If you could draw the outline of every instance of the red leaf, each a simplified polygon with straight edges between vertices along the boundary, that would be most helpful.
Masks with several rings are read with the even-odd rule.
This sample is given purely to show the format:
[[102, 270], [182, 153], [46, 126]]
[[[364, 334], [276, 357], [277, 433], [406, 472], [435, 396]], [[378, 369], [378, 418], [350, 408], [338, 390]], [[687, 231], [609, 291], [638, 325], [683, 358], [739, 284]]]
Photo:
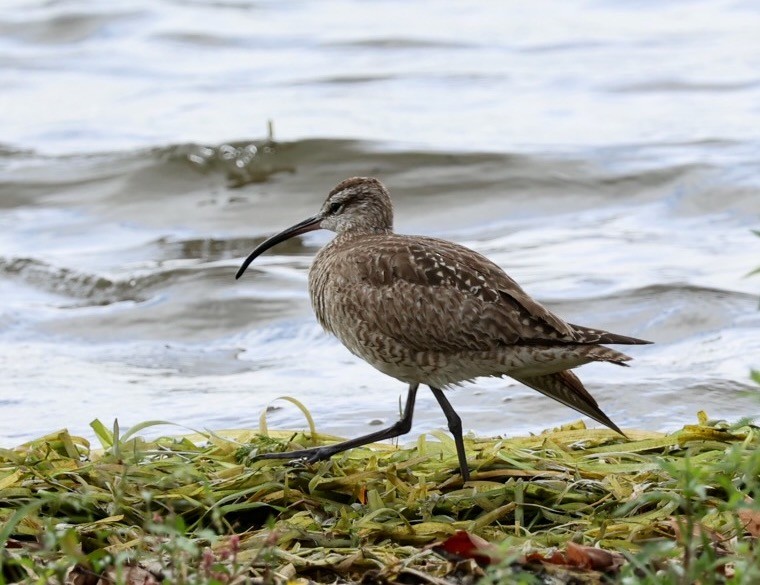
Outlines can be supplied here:
[[495, 547], [482, 538], [464, 531], [457, 531], [455, 534], [440, 543], [433, 546], [433, 550], [448, 560], [457, 561], [468, 559], [474, 559], [479, 565], [486, 566], [492, 563], [498, 562], [500, 559]]
[[[541, 563], [579, 569], [583, 571], [591, 570], [609, 573], [617, 571], [625, 563], [625, 558], [622, 554], [593, 547], [580, 545], [569, 542], [565, 552], [553, 551], [549, 557], [539, 552], [530, 552], [520, 559], [519, 563]], [[484, 566], [498, 562], [504, 559], [504, 554], [493, 545], [478, 536], [462, 531], [458, 531], [454, 535], [432, 547], [434, 551], [448, 560], [455, 561], [474, 559], [479, 565]]]

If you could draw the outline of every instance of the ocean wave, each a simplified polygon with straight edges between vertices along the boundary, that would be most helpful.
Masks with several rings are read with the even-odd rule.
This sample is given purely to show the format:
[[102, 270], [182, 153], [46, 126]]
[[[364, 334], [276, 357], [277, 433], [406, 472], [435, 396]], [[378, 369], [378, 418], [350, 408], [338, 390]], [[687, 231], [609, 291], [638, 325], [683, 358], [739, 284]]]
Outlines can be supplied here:
[[[8, 148], [0, 149], [0, 168], [13, 158], [13, 164], [0, 180], [0, 195], [26, 193], [52, 198], [50, 191], [70, 190], [100, 182], [122, 181], [124, 185], [106, 192], [100, 188], [95, 195], [99, 201], [112, 200], [134, 201], [159, 196], [165, 198], [203, 189], [217, 196], [207, 200], [234, 204], [248, 202], [248, 186], [268, 185], [267, 191], [277, 192], [279, 184], [287, 183], [287, 192], [302, 189], [326, 191], [340, 179], [354, 175], [379, 175], [395, 187], [394, 199], [439, 194], [501, 190], [502, 194], [593, 195], [595, 202], [606, 185], [629, 197], [678, 183], [708, 181], [719, 171], [704, 150], [720, 148], [721, 156], [733, 158], [738, 168], [757, 168], [756, 148], [746, 143], [719, 143], [698, 141], [693, 144], [646, 144], [592, 149], [583, 153], [555, 151], [527, 153], [506, 153], [435, 151], [411, 148], [407, 145], [325, 138], [282, 142], [267, 140], [243, 140], [215, 145], [183, 143], [130, 151], [92, 153], [85, 155], [47, 156]], [[222, 197], [220, 189], [229, 193]]]

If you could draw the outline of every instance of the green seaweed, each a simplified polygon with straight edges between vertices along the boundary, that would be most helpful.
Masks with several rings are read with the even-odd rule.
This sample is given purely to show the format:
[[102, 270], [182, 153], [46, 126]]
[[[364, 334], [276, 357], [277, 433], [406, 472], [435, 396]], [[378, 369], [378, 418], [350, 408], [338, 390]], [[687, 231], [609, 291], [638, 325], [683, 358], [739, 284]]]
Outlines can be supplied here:
[[748, 420], [732, 425], [700, 416], [700, 422], [670, 434], [626, 430], [629, 441], [610, 431], [586, 429], [581, 422], [528, 437], [486, 439], [469, 436], [466, 440], [473, 481], [462, 485], [453, 443], [437, 432], [400, 447], [384, 444], [355, 449], [314, 465], [292, 465], [279, 461], [251, 461], [257, 453], [312, 446], [339, 439], [314, 433], [246, 430], [144, 438], [139, 433], [161, 422], [146, 422], [122, 434], [116, 424], [110, 430], [98, 420], [91, 424], [101, 448], [62, 430], [12, 449], [0, 449], [0, 572], [3, 582], [71, 582], [75, 575], [108, 576], [118, 582], [133, 582], [136, 569], [171, 583], [288, 582], [301, 578], [321, 582], [355, 582], [368, 579], [390, 582], [463, 582], [463, 568], [437, 555], [430, 546], [462, 530], [502, 545], [511, 561], [483, 571], [470, 561], [465, 578], [509, 582], [541, 576], [548, 567], [515, 569], [514, 551], [544, 551], [573, 542], [624, 553], [629, 561], [613, 578], [628, 583], [682, 583], [706, 570], [718, 582], [751, 583], [759, 558], [747, 519], [758, 513], [757, 494], [760, 479], [760, 433]]

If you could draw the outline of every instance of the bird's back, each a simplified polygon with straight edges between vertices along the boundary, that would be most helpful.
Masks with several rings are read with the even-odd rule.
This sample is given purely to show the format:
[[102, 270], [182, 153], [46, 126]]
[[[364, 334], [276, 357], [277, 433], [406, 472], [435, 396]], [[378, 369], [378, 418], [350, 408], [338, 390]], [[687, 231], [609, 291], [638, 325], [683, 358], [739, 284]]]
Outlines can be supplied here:
[[638, 340], [569, 324], [535, 301], [497, 265], [478, 253], [455, 243], [434, 238], [383, 233], [357, 236], [340, 235], [318, 253], [310, 274], [310, 291], [317, 318], [323, 326], [343, 340], [360, 327], [394, 341], [410, 351], [454, 352], [459, 351], [487, 351], [509, 346], [547, 344], [634, 343]]

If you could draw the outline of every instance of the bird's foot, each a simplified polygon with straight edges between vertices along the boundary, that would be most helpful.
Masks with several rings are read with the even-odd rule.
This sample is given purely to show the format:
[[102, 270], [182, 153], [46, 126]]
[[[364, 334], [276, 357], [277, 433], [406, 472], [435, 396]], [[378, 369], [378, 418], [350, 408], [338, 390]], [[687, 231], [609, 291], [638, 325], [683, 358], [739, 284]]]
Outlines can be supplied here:
[[327, 459], [336, 452], [326, 447], [319, 447], [317, 448], [305, 449], [286, 452], [279, 452], [259, 454], [251, 458], [252, 463], [261, 460], [286, 459], [291, 460], [286, 464], [291, 467], [300, 466], [306, 464], [312, 464]]

